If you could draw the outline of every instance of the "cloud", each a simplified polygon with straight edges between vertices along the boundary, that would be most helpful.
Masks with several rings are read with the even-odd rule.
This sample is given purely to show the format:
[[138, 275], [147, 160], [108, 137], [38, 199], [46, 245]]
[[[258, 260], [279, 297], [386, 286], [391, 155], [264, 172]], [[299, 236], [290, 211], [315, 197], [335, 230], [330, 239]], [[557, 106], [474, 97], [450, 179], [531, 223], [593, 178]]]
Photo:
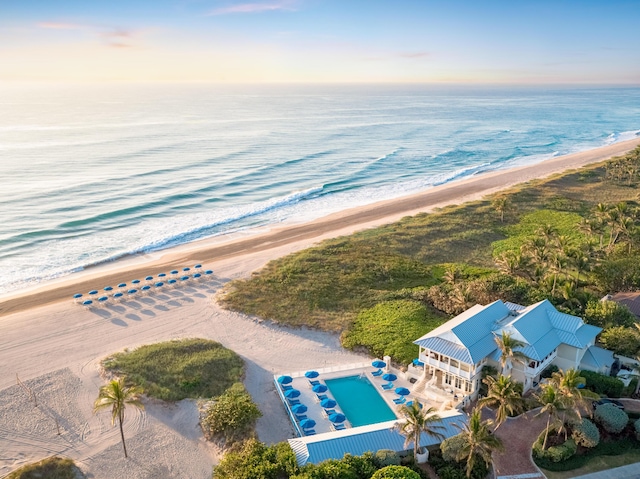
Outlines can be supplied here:
[[424, 58], [430, 56], [429, 52], [424, 51], [421, 51], [417, 52], [410, 52], [398, 53], [397, 56], [403, 58], [411, 59]]
[[134, 32], [120, 28], [113, 28], [115, 29], [108, 30], [101, 33], [101, 36], [105, 42], [109, 47], [118, 48], [130, 48], [134, 46], [132, 42], [134, 36]]
[[137, 32], [123, 28], [104, 25], [88, 24], [79, 24], [63, 22], [40, 22], [36, 25], [40, 28], [55, 30], [67, 30], [88, 32], [100, 38], [106, 46], [116, 48], [130, 48], [135, 46], [134, 42]]
[[82, 25], [77, 24], [58, 22], [38, 22], [38, 27], [46, 29], [67, 30], [79, 30], [87, 27]]
[[246, 14], [279, 11], [295, 11], [295, 1], [291, 0], [282, 0], [268, 3], [245, 3], [218, 8], [208, 12], [207, 16], [212, 16], [232, 14]]

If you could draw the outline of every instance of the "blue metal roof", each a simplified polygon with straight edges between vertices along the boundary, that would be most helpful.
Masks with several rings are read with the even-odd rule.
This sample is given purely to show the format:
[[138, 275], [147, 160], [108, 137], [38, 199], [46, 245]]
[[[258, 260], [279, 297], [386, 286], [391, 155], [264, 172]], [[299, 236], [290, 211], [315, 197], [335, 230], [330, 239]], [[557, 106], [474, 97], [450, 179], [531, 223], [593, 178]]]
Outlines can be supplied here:
[[540, 361], [544, 359], [551, 352], [560, 345], [561, 342], [555, 330], [552, 329], [546, 334], [532, 345], [528, 345], [521, 351], [528, 357]]
[[463, 322], [452, 328], [453, 333], [457, 336], [463, 345], [468, 348], [472, 346], [478, 341], [482, 339], [486, 336], [492, 333], [494, 325], [496, 322], [509, 315], [509, 310], [502, 301], [497, 300]]
[[551, 323], [554, 328], [573, 333], [575, 333], [580, 326], [584, 323], [581, 318], [560, 312], [554, 309], [548, 309], [548, 316]]
[[428, 337], [416, 341], [417, 344], [423, 347], [468, 364], [474, 364], [471, 355], [467, 349], [457, 344], [439, 337]]
[[527, 343], [531, 345], [535, 343], [552, 330], [552, 326], [548, 318], [547, 311], [548, 306], [555, 309], [547, 299], [523, 310], [519, 315], [511, 324], [524, 338]]
[[471, 363], [474, 364], [479, 362], [494, 351], [497, 347], [494, 334], [491, 333], [481, 338], [473, 345], [468, 349], [472, 359]]
[[614, 361], [613, 353], [611, 351], [595, 346], [590, 346], [585, 352], [580, 364], [580, 369], [593, 370], [599, 370], [604, 367], [610, 368]]
[[577, 330], [576, 335], [577, 338], [583, 346], [582, 347], [590, 343], [594, 343], [596, 337], [602, 330], [602, 328], [592, 325], [588, 324], [584, 324]]
[[504, 305], [511, 311], [520, 311], [526, 309], [526, 307], [518, 304], [507, 301], [504, 301]]
[[[361, 455], [367, 452], [375, 452], [382, 449], [388, 449], [399, 452], [405, 450], [405, 438], [394, 429], [395, 421], [373, 425], [381, 428], [370, 431], [368, 426], [348, 429], [342, 431], [298, 438], [287, 440], [296, 455], [297, 462], [301, 466], [309, 462], [316, 464], [329, 459], [342, 459], [347, 452], [353, 455]], [[443, 429], [437, 430], [447, 438], [460, 433], [460, 429], [456, 428], [455, 423], [461, 427], [466, 423], [466, 417], [463, 413], [442, 418], [440, 424]], [[424, 433], [420, 437], [420, 446], [427, 446], [439, 444], [440, 440]], [[364, 433], [359, 431], [365, 429]]]

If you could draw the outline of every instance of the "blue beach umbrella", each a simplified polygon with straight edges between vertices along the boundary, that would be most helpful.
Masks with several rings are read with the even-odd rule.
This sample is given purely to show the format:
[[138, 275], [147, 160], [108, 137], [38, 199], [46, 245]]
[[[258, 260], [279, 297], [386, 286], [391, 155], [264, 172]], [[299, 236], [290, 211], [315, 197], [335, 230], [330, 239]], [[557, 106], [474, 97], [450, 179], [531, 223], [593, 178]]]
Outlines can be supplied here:
[[82, 297], [83, 295], [80, 293], [78, 293], [73, 296], [74, 299], [78, 299]]
[[381, 368], [386, 367], [386, 363], [383, 361], [379, 360], [375, 360], [372, 362], [372, 366], [376, 368]]
[[292, 381], [292, 377], [287, 375], [283, 375], [279, 377], [278, 377], [277, 381], [281, 384], [290, 384]]
[[175, 275], [177, 275], [178, 274], [178, 270], [172, 270], [170, 273], [170, 274]]
[[200, 278], [202, 275], [199, 273], [197, 273], [193, 275], [193, 278]]
[[135, 284], [139, 284], [140, 282], [140, 280], [136, 279], [135, 279], [130, 283]]
[[308, 410], [307, 406], [301, 403], [292, 406], [291, 409], [294, 414], [301, 414], [307, 411]]
[[137, 289], [130, 289], [129, 291], [128, 289], [128, 294], [133, 294], [137, 293]]
[[189, 276], [183, 276], [179, 279], [181, 279], [181, 281], [185, 281], [189, 279]]
[[395, 381], [397, 378], [396, 374], [388, 373], [382, 376], [382, 379], [386, 381]]
[[305, 373], [305, 377], [310, 378], [315, 378], [319, 376], [319, 373], [316, 371], [310, 370], [312, 371], [308, 371]]
[[103, 296], [99, 298], [98, 297], [98, 301], [103, 302], [108, 300], [108, 297], [107, 296]]
[[124, 293], [118, 292], [114, 294], [113, 297], [116, 298], [120, 298], [124, 295], [122, 294]]
[[341, 413], [335, 413], [330, 415], [329, 416], [329, 420], [334, 423], [341, 423], [345, 421], [346, 419], [346, 417]]
[[159, 287], [161, 287], [165, 284], [162, 282], [158, 282], [154, 284], [156, 285], [154, 286]]
[[395, 393], [401, 396], [405, 396], [410, 394], [410, 391], [405, 387], [399, 387], [395, 389]]
[[172, 285], [176, 283], [177, 281], [174, 279], [169, 279], [167, 283]]
[[98, 293], [98, 291], [96, 290], [92, 290], [87, 294], [92, 295], [97, 295]]
[[314, 393], [322, 393], [327, 391], [327, 386], [323, 384], [316, 384], [318, 385], [314, 385], [312, 389]]
[[82, 304], [86, 306], [90, 305], [94, 302], [91, 300], [87, 300], [82, 303]]
[[185, 267], [184, 266], [183, 271], [186, 272], [190, 271], [191, 268], [187, 267]]
[[116, 286], [119, 288], [124, 288], [128, 285], [125, 283], [121, 283]]
[[149, 291], [151, 287], [152, 286], [146, 285], [142, 287], [141, 290], [144, 291]]
[[284, 396], [288, 398], [296, 398], [300, 396], [300, 391], [296, 389], [290, 389], [284, 392]]
[[304, 429], [309, 429], [313, 428], [316, 424], [316, 422], [315, 420], [306, 418], [308, 419], [304, 419], [300, 422], [300, 426]]
[[160, 278], [162, 278], [166, 277], [166, 273], [162, 273], [158, 274], [159, 279]]
[[212, 270], [206, 270], [205, 273], [206, 275], [210, 275], [214, 273], [213, 272]]
[[200, 264], [196, 264], [194, 267], [194, 269], [198, 269], [202, 268], [202, 265]]
[[102, 289], [105, 291], [111, 291], [114, 289], [110, 286], [107, 286]]
[[323, 408], [327, 409], [335, 407], [337, 404], [335, 400], [328, 398], [323, 400], [322, 400], [320, 404]]
[[145, 276], [145, 281], [149, 281], [153, 280], [153, 276], [147, 276], [146, 278]]

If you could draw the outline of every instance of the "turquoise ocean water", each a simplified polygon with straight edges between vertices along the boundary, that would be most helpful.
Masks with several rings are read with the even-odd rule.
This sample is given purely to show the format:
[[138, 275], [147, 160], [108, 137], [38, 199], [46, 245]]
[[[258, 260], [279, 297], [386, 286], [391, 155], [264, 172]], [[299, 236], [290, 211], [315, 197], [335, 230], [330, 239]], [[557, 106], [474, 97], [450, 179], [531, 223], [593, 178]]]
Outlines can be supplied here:
[[287, 221], [296, 222], [316, 218], [342, 209], [409, 194], [486, 171], [538, 162], [549, 158], [632, 138], [640, 133], [640, 88], [535, 88], [387, 86], [252, 86], [230, 87], [202, 86], [140, 86], [0, 87], [0, 294], [18, 289], [131, 254], [159, 250], [193, 240]]

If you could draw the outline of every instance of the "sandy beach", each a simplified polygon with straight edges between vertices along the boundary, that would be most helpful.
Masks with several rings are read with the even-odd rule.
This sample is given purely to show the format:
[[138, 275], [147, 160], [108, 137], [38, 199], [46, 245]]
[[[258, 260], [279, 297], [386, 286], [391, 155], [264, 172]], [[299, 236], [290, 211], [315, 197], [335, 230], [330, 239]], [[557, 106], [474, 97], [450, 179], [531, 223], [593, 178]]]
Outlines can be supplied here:
[[[92, 415], [91, 406], [104, 380], [99, 376], [99, 360], [118, 350], [175, 338], [202, 337], [217, 341], [244, 357], [247, 367], [245, 384], [264, 414], [257, 424], [260, 440], [275, 443], [294, 434], [273, 388], [272, 377], [275, 373], [359, 362], [364, 358], [342, 349], [335, 335], [309, 330], [292, 330], [219, 308], [213, 296], [231, 279], [246, 277], [272, 259], [309, 246], [321, 240], [388, 223], [408, 215], [484, 196], [509, 186], [621, 155], [640, 144], [640, 137], [623, 143], [556, 158], [534, 165], [480, 175], [466, 180], [443, 185], [419, 194], [345, 211], [305, 224], [283, 226], [255, 233], [201, 241], [156, 254], [131, 258], [95, 268], [0, 299], [0, 381], [0, 477], [23, 464], [58, 453], [73, 458], [91, 478], [209, 478], [218, 454], [204, 439], [199, 431], [196, 402], [182, 401], [174, 406], [146, 400], [146, 412], [130, 411], [124, 427], [131, 459], [123, 459], [117, 428], [111, 427], [109, 414]], [[94, 309], [87, 309], [72, 303], [71, 295], [197, 263], [215, 271], [213, 277], [201, 282]], [[16, 384], [16, 374], [35, 394], [39, 403], [36, 409], [25, 391]]]

